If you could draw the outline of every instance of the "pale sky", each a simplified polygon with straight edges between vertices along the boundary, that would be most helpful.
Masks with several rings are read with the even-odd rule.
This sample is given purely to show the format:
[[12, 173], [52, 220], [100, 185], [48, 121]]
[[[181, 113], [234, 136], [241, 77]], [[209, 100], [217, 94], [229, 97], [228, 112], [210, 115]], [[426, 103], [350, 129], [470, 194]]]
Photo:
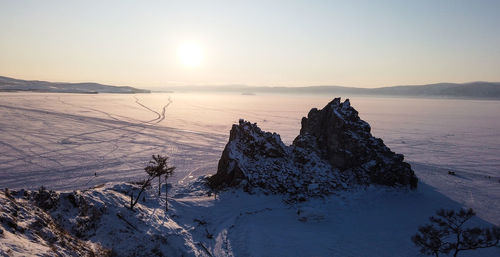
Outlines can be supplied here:
[[71, 82], [94, 82], [152, 88], [173, 85], [225, 85], [229, 84], [271, 86], [335, 85], [369, 87], [446, 82], [500, 81], [500, 1], [463, 0], [393, 1], [216, 1], [88, 1], [46, 1], [0, 0], [0, 75], [16, 78]]

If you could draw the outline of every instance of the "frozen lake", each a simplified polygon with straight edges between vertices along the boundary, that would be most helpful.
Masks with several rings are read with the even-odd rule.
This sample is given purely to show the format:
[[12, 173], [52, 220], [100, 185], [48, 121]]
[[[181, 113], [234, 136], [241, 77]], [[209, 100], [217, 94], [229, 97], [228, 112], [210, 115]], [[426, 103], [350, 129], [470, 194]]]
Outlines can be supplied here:
[[[228, 138], [230, 126], [241, 118], [257, 123], [263, 130], [279, 133], [286, 144], [291, 142], [299, 132], [301, 119], [312, 107], [321, 108], [336, 96], [261, 95], [162, 93], [128, 95], [124, 94], [105, 94], [89, 95], [67, 94], [0, 93], [0, 187], [35, 189], [42, 185], [55, 189], [71, 190], [77, 188], [85, 188], [105, 182], [137, 180], [143, 177], [143, 168], [153, 154], [168, 154], [178, 170], [172, 181], [182, 184], [200, 175], [215, 173], [218, 160]], [[404, 154], [407, 161], [411, 163], [421, 181], [432, 186], [453, 200], [483, 211], [482, 217], [498, 224], [498, 208], [488, 211], [488, 206], [500, 206], [500, 101], [355, 97], [350, 97], [352, 106], [357, 109], [361, 118], [370, 123], [374, 135], [381, 138], [393, 151]], [[459, 176], [446, 175], [448, 170], [454, 170]]]

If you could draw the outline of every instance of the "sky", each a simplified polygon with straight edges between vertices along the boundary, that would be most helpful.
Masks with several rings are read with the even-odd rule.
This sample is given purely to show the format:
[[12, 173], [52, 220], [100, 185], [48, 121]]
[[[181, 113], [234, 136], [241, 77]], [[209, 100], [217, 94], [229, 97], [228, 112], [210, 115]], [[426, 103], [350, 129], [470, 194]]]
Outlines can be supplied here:
[[333, 85], [371, 87], [449, 82], [500, 81], [500, 1], [438, 0], [402, 1], [305, 1], [236, 1], [129, 1], [123, 0], [51, 1], [0, 0], [0, 75], [24, 79], [70, 82], [94, 82], [117, 85], [126, 85], [152, 89], [177, 85], [231, 85], [288, 86]]

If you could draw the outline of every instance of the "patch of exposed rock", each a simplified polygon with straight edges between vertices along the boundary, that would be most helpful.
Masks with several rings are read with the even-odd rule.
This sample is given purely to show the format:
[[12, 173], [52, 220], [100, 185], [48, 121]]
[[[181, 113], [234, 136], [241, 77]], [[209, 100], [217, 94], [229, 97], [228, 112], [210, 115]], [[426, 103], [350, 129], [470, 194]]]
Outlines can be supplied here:
[[370, 125], [359, 118], [358, 113], [350, 104], [348, 99], [343, 102], [336, 98], [320, 110], [314, 108], [302, 120], [302, 126], [299, 134], [290, 146], [285, 145], [278, 134], [262, 131], [256, 124], [241, 120], [231, 128], [229, 140], [219, 161], [217, 173], [208, 179], [211, 187], [219, 189], [230, 186], [242, 186], [248, 190], [258, 187], [270, 193], [285, 193], [294, 198], [301, 198], [329, 194], [336, 190], [348, 188], [354, 185], [360, 185], [377, 184], [389, 186], [416, 188], [418, 180], [409, 164], [403, 161], [405, 156], [393, 152], [383, 143], [382, 139], [371, 136]]

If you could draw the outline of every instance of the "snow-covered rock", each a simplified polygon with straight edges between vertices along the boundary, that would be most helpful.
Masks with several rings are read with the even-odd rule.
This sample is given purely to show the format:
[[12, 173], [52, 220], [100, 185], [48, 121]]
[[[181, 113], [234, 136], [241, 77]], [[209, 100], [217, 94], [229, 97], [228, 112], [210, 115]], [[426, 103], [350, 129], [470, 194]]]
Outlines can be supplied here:
[[56, 256], [209, 256], [200, 244], [194, 241], [190, 233], [165, 212], [164, 199], [159, 199], [152, 189], [145, 192], [133, 210], [129, 209], [130, 193], [137, 193], [139, 186], [132, 184], [106, 184], [88, 190], [68, 192], [56, 192], [43, 189], [31, 192], [22, 190], [8, 194], [0, 193], [0, 256]]
[[337, 182], [344, 180], [339, 172], [326, 172], [332, 168], [326, 161], [321, 159], [314, 151], [298, 147], [289, 147], [283, 144], [278, 134], [263, 131], [254, 124], [241, 119], [239, 124], [233, 126], [230, 135], [230, 139], [224, 150], [218, 165], [218, 173], [209, 178], [210, 185], [215, 188], [240, 185], [246, 190], [251, 190], [258, 187], [269, 193], [284, 193], [298, 199], [303, 199], [307, 195], [320, 195], [332, 192], [343, 185]]
[[291, 146], [284, 145], [278, 134], [262, 131], [256, 124], [241, 120], [232, 127], [229, 140], [219, 161], [217, 174], [209, 178], [209, 184], [214, 188], [241, 185], [248, 191], [258, 187], [269, 193], [283, 193], [300, 200], [309, 196], [317, 196], [329, 194], [336, 190], [349, 187], [356, 184], [378, 184], [390, 186], [408, 186], [416, 188], [418, 180], [409, 164], [403, 161], [403, 155], [394, 153], [385, 145], [381, 139], [373, 137], [370, 132], [370, 125], [359, 118], [357, 111], [350, 106], [349, 100], [340, 103], [340, 98], [336, 98], [321, 110], [313, 109], [309, 112], [308, 117], [303, 118], [300, 133], [296, 138]]
[[373, 137], [370, 131], [371, 127], [368, 123], [360, 119], [356, 110], [350, 106], [349, 98], [340, 103], [340, 98], [336, 98], [321, 110], [313, 109], [309, 112], [308, 117], [303, 117], [300, 134], [294, 141], [294, 145], [309, 149], [318, 153], [322, 159], [327, 160], [333, 168], [339, 169], [343, 172], [348, 172], [355, 176], [356, 180], [360, 183], [367, 184], [373, 183], [391, 186], [400, 185], [409, 185], [416, 188], [417, 179], [409, 164], [403, 161], [404, 156], [393, 152], [384, 144], [382, 139]]
[[[39, 207], [38, 204], [42, 202], [39, 197], [41, 193], [47, 196], [49, 192], [41, 190], [38, 192], [29, 193], [25, 191], [13, 192], [6, 190], [0, 192], [0, 256], [111, 256], [111, 251], [104, 248], [98, 243], [89, 242], [81, 239], [63, 229], [43, 207], [48, 207], [45, 205]], [[55, 192], [50, 192], [51, 196], [56, 196]]]

